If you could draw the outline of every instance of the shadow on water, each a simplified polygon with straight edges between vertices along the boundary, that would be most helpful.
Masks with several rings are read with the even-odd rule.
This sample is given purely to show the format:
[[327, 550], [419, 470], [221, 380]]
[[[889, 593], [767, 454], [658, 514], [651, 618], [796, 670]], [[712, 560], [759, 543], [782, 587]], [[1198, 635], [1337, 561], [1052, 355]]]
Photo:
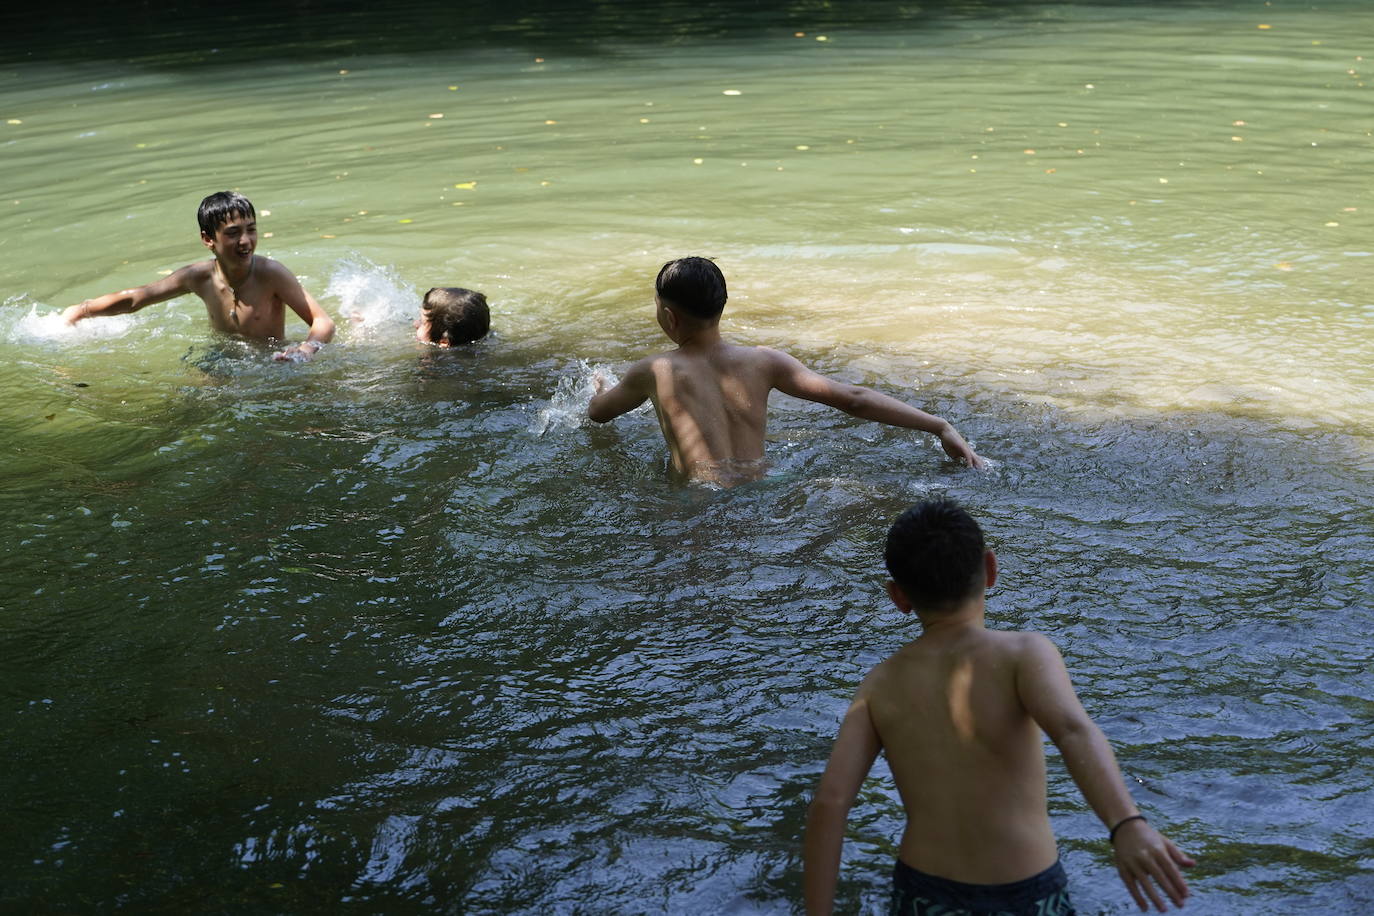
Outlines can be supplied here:
[[[679, 0], [643, 5], [591, 0], [485, 0], [460, 4], [437, 2], [274, 2], [255, 0], [233, 6], [142, 2], [115, 5], [86, 2], [62, 6], [62, 28], [53, 28], [53, 11], [40, 5], [13, 7], [0, 16], [0, 62], [131, 60], [152, 68], [175, 71], [217, 64], [232, 66], [277, 59], [314, 60], [497, 46], [521, 47], [536, 52], [593, 56], [618, 43], [669, 45], [683, 41], [753, 37], [801, 32], [819, 35], [828, 29], [937, 28], [954, 21], [999, 19], [1032, 21], [1047, 11], [1042, 0], [957, 0], [919, 3], [893, 0], [859, 3], [835, 3], [822, 0], [766, 0], [746, 5], [723, 0]], [[1097, 2], [1083, 5], [1107, 9], [1127, 3]]]

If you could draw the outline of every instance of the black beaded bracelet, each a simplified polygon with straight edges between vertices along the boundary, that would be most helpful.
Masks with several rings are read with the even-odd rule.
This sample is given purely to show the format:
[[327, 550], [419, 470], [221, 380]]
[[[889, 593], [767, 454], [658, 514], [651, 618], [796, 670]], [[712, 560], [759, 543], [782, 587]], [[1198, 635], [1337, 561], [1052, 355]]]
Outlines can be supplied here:
[[1109, 843], [1114, 844], [1115, 835], [1123, 825], [1131, 821], [1138, 820], [1147, 820], [1143, 814], [1136, 814], [1124, 818], [1109, 830]]

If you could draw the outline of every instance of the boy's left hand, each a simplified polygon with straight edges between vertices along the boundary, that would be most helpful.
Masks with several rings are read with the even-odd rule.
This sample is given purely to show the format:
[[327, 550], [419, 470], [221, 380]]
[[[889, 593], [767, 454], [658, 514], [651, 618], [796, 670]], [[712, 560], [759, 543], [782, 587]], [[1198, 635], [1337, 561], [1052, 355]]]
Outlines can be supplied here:
[[273, 354], [273, 359], [277, 361], [289, 361], [296, 362], [307, 361], [313, 358], [315, 354], [319, 352], [320, 345], [306, 341], [284, 349]]
[[986, 466], [985, 461], [975, 453], [962, 437], [952, 426], [948, 426], [940, 435], [940, 442], [947, 455], [956, 460], [960, 461], [973, 468], [982, 468]]

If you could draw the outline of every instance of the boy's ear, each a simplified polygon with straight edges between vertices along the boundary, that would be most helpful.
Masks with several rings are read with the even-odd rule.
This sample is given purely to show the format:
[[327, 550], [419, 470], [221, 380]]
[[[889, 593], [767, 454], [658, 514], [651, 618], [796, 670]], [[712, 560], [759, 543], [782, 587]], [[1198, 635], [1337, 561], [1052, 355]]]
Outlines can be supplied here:
[[988, 549], [984, 553], [985, 590], [990, 589], [997, 583], [999, 570], [995, 554], [992, 550]]
[[212, 236], [208, 235], [202, 230], [200, 234], [203, 243], [208, 249], [213, 248], [214, 243], [214, 239]]
[[912, 604], [898, 584], [892, 580], [887, 580], [886, 585], [887, 591], [891, 600], [896, 608], [903, 614], [908, 614], [912, 612], [913, 608]]

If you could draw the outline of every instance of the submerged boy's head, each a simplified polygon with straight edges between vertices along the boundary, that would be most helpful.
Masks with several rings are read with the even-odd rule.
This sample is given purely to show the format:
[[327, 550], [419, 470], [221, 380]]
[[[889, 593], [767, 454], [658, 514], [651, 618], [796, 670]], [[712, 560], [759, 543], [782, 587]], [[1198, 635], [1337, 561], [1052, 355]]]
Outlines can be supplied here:
[[255, 209], [250, 201], [242, 195], [233, 191], [222, 191], [205, 197], [199, 206], [197, 218], [202, 235], [206, 238], [213, 240], [218, 230], [227, 223], [236, 218], [256, 219]]
[[482, 293], [462, 288], [432, 288], [424, 295], [421, 316], [417, 324], [417, 339], [446, 346], [473, 342], [485, 336], [489, 331], [490, 317], [487, 301]]
[[896, 519], [888, 533], [884, 555], [886, 566], [893, 580], [917, 610], [936, 611], [951, 609], [964, 599], [978, 595], [986, 585], [985, 546], [983, 532], [975, 520], [953, 500], [937, 499], [910, 507]]
[[672, 307], [690, 317], [710, 322], [720, 317], [728, 297], [726, 283], [721, 271], [711, 260], [700, 257], [687, 257], [668, 262], [662, 267], [656, 279], [656, 294], [661, 303]]

